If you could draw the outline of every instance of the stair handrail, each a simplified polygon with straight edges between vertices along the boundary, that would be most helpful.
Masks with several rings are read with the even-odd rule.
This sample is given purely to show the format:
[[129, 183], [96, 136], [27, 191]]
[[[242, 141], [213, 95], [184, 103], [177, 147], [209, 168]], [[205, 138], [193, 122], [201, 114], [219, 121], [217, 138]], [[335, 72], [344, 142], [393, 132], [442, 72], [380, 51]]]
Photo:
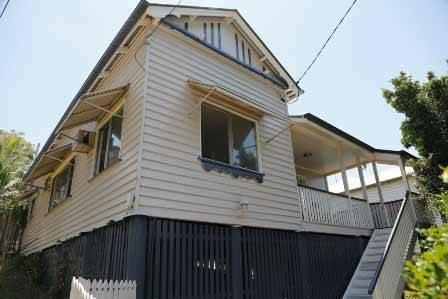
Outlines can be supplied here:
[[[373, 294], [379, 278], [392, 244], [395, 238], [397, 229], [402, 219], [403, 212], [408, 202], [413, 205], [410, 192], [406, 191], [405, 197], [403, 201], [396, 219], [394, 224], [390, 235], [388, 239], [384, 253], [376, 270], [373, 278], [369, 286], [368, 294]], [[416, 221], [416, 216], [414, 207], [412, 205], [413, 214]]]

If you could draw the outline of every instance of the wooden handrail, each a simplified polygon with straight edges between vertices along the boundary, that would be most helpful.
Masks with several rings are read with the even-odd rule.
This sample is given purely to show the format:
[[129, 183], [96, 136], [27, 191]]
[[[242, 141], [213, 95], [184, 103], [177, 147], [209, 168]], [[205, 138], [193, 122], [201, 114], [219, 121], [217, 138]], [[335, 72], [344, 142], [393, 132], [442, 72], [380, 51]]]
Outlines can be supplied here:
[[377, 284], [379, 277], [384, 266], [384, 265], [392, 244], [396, 235], [397, 228], [401, 222], [402, 220], [403, 211], [404, 211], [406, 205], [410, 199], [410, 192], [406, 190], [406, 194], [401, 206], [400, 209], [399, 213], [393, 227], [387, 243], [386, 246], [384, 253], [376, 270], [373, 278], [369, 286], [368, 293], [368, 294], [372, 294]]
[[[384, 202], [385, 206], [387, 204], [399, 202], [403, 201], [403, 198], [401, 198], [399, 199], [387, 201]], [[382, 203], [379, 202], [372, 202], [368, 204], [372, 205], [378, 205]]]
[[[346, 198], [348, 198], [349, 197], [343, 194], [337, 193], [336, 193], [325, 190], [320, 189], [313, 187], [301, 184], [298, 183], [297, 185], [298, 187], [302, 187], [317, 191], [318, 191], [329, 194]], [[364, 202], [367, 202], [367, 200], [355, 197], [350, 197], [351, 199]]]

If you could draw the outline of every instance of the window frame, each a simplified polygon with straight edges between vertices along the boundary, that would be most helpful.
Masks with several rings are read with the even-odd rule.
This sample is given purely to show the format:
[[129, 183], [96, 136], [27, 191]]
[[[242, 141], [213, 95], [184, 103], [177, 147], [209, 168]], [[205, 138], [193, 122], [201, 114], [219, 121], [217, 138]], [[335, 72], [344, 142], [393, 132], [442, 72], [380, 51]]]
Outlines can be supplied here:
[[[124, 96], [113, 108], [110, 113], [103, 115], [97, 123], [95, 130], [95, 145], [93, 149], [94, 151], [94, 157], [92, 165], [91, 178], [92, 179], [105, 171], [122, 160], [121, 153], [122, 155], [124, 124], [126, 109], [124, 104], [125, 98]], [[111, 122], [113, 116], [118, 113], [121, 109], [123, 110], [122, 117], [121, 139], [122, 147], [121, 147], [118, 155], [118, 159], [113, 163], [104, 167], [102, 171], [99, 172], [98, 169], [99, 163], [98, 165], [99, 151], [100, 131], [107, 125]], [[109, 145], [109, 141], [106, 146], [106, 157], [108, 150], [110, 143]], [[109, 131], [111, 130], [111, 126], [109, 126]]]
[[[261, 160], [260, 138], [259, 133], [259, 123], [257, 119], [243, 114], [236, 111], [227, 107], [214, 103], [207, 101], [201, 103], [200, 124], [199, 128], [200, 136], [199, 140], [200, 144], [200, 160], [204, 160], [213, 161], [224, 165], [228, 165], [228, 167], [240, 169], [244, 171], [252, 172], [261, 174], [263, 170]], [[222, 162], [217, 160], [210, 159], [203, 156], [202, 139], [202, 124], [203, 120], [202, 115], [202, 109], [203, 105], [207, 105], [212, 107], [213, 109], [217, 109], [222, 111], [227, 114], [234, 115], [254, 123], [255, 133], [256, 152], [257, 158], [257, 169], [255, 170], [238, 166], [233, 164], [233, 133], [228, 135], [229, 159], [229, 163]], [[233, 132], [232, 124], [230, 122], [228, 130], [231, 132]]]
[[[60, 205], [67, 200], [72, 197], [73, 190], [72, 189], [74, 178], [76, 159], [76, 155], [69, 155], [55, 172], [51, 174], [52, 179], [51, 184], [50, 197], [49, 197], [47, 213], [51, 211]], [[72, 168], [70, 175], [71, 176], [68, 193], [64, 195], [64, 199], [62, 200], [57, 204], [53, 206], [52, 206], [54, 190], [55, 188], [56, 177], [66, 170], [68, 168]]]

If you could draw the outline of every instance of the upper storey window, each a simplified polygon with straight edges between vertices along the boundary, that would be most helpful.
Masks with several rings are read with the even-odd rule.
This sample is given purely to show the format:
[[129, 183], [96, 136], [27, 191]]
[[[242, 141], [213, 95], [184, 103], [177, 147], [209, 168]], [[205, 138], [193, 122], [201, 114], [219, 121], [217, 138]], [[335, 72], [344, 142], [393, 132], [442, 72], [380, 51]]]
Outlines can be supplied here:
[[256, 129], [255, 122], [228, 112], [207, 104], [202, 104], [201, 134], [202, 140], [202, 157], [239, 167], [249, 169], [254, 171], [258, 171], [258, 160], [256, 136]]
[[74, 168], [75, 159], [73, 159], [68, 166], [54, 177], [53, 182], [50, 200], [49, 206], [49, 210], [50, 210], [71, 196], [71, 190]]
[[[119, 161], [119, 156], [122, 144], [121, 145], [122, 126], [123, 118], [113, 115], [108, 122], [101, 127], [98, 134], [97, 147], [95, 170], [95, 173], [101, 173], [104, 169], [118, 161]], [[121, 116], [123, 115], [123, 107], [116, 113]]]

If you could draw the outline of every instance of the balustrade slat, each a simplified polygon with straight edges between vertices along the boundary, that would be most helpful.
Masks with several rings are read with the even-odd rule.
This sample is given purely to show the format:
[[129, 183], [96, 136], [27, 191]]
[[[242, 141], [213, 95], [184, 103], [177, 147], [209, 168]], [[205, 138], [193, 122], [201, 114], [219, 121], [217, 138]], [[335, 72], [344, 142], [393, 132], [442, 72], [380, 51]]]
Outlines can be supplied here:
[[303, 221], [316, 223], [364, 228], [374, 228], [374, 223], [373, 218], [368, 202], [355, 199], [350, 199], [344, 195], [336, 194], [321, 190], [300, 185], [298, 187], [298, 199], [302, 210], [300, 214], [303, 215]]

